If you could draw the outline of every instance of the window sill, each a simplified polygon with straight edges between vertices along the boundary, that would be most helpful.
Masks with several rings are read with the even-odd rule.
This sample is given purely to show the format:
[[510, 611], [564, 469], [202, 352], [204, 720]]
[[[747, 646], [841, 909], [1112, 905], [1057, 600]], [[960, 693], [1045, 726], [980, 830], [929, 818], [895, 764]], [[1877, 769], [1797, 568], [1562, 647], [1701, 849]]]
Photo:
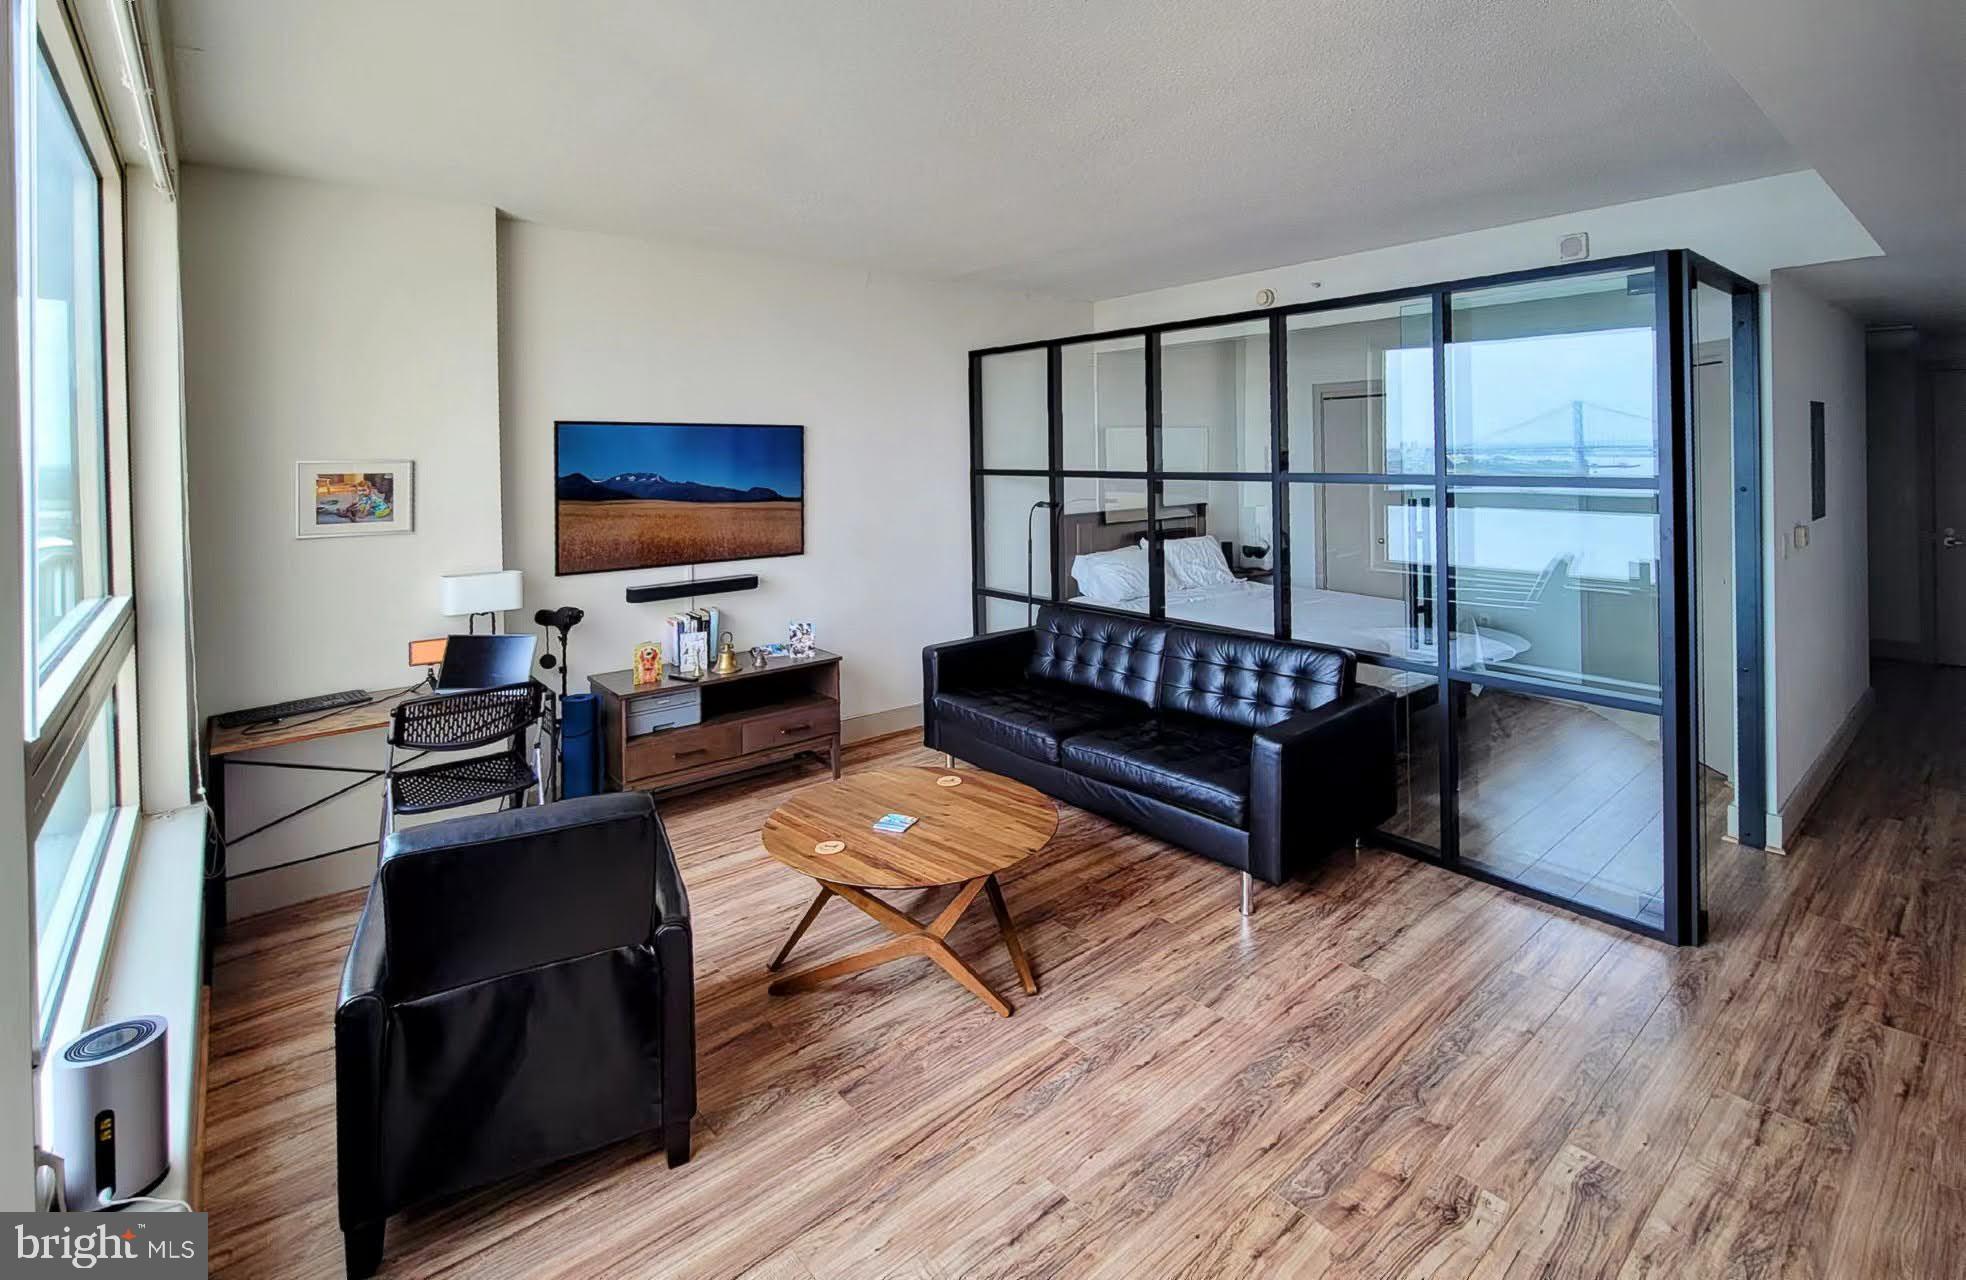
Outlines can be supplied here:
[[200, 804], [165, 813], [141, 816], [125, 868], [105, 866], [100, 889], [111, 889], [110, 874], [121, 870], [121, 895], [99, 892], [82, 942], [105, 938], [107, 945], [80, 952], [56, 1021], [50, 1051], [91, 1026], [133, 1015], [160, 1015], [168, 1022], [167, 1123], [170, 1170], [151, 1196], [197, 1204], [201, 1168], [205, 1040], [202, 961], [203, 879], [208, 811]]

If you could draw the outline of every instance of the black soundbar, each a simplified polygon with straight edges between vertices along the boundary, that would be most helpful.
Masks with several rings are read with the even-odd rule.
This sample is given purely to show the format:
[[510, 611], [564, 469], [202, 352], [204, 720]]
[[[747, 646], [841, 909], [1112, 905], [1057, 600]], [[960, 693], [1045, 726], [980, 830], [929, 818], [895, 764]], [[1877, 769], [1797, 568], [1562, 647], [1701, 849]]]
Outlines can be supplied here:
[[759, 587], [759, 577], [754, 574], [630, 587], [626, 589], [626, 600], [630, 603], [641, 603], [753, 589]]

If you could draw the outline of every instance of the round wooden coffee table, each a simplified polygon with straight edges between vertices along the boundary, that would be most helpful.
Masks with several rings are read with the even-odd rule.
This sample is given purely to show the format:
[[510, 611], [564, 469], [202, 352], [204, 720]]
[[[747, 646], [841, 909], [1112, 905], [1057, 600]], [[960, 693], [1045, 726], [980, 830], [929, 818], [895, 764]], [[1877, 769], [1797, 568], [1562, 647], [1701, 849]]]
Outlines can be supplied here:
[[[818, 881], [818, 893], [768, 968], [776, 972], [830, 897], [841, 897], [897, 936], [869, 950], [793, 973], [770, 983], [772, 995], [808, 990], [823, 982], [908, 956], [927, 956], [1003, 1017], [1012, 1010], [945, 942], [947, 935], [980, 892], [987, 892], [1008, 952], [1026, 993], [1039, 990], [996, 877], [1043, 848], [1056, 832], [1057, 812], [1051, 800], [1022, 783], [974, 769], [902, 768], [854, 774], [795, 792], [768, 817], [761, 836], [766, 851], [783, 864]], [[956, 895], [931, 922], [922, 923], [875, 897], [869, 891], [953, 886]], [[890, 812], [917, 817], [918, 822], [900, 835], [873, 831], [872, 824]]]

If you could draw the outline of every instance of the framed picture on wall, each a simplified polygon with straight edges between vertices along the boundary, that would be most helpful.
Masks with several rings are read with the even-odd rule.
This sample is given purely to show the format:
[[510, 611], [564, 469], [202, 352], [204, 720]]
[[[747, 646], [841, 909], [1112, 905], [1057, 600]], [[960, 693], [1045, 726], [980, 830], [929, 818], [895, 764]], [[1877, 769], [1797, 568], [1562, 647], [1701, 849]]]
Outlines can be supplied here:
[[407, 460], [341, 460], [299, 461], [295, 467], [297, 536], [301, 538], [331, 538], [407, 532], [414, 530], [414, 462]]

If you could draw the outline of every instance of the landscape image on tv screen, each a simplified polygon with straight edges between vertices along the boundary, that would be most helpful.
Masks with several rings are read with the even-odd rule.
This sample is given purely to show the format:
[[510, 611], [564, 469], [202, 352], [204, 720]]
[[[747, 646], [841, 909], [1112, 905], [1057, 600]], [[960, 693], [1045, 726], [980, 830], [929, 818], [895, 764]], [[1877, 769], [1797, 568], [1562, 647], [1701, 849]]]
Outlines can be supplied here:
[[803, 430], [802, 426], [645, 423], [560, 422], [556, 424], [556, 571], [562, 575], [802, 554], [803, 550]]

